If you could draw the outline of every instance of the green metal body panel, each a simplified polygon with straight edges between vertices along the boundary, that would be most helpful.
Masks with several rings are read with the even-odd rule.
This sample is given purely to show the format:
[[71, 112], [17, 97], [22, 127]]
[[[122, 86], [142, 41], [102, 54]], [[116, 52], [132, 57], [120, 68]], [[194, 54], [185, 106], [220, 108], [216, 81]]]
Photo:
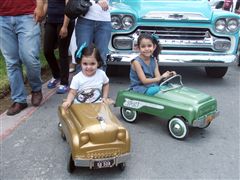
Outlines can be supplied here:
[[132, 91], [126, 90], [119, 91], [117, 97], [115, 107], [123, 107], [135, 110], [138, 112], [141, 112], [154, 115], [159, 117], [162, 119], [168, 120], [174, 117], [183, 117], [188, 125], [193, 125], [193, 120], [198, 120], [211, 114], [215, 114], [217, 110], [217, 103], [216, 99], [211, 96], [192, 88], [185, 87], [181, 87], [164, 92], [161, 91], [153, 96], [146, 95], [137, 93]]

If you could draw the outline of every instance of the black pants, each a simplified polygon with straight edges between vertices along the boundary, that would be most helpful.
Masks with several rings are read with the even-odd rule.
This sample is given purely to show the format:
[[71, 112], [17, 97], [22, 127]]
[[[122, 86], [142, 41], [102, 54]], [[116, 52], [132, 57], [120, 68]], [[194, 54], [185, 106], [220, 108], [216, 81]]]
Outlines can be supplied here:
[[[68, 27], [68, 36], [62, 39], [61, 38], [60, 39], [59, 32], [62, 26], [62, 24], [56, 23], [50, 23], [46, 22], [45, 26], [44, 45], [44, 54], [52, 73], [52, 76], [56, 79], [60, 79], [60, 84], [63, 85], [68, 85], [69, 71], [68, 50], [71, 38], [72, 33], [74, 28], [74, 21], [70, 21]], [[56, 47], [57, 44], [59, 51], [59, 64], [57, 61], [54, 51]]]

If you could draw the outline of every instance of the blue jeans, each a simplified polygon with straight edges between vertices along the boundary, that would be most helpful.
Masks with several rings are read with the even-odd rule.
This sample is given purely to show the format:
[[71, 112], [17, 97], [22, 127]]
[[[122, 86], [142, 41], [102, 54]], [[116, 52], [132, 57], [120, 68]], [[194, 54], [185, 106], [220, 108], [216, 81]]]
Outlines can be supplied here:
[[42, 83], [41, 78], [41, 67], [39, 59], [40, 45], [40, 26], [34, 20], [32, 15], [24, 15], [20, 16], [0, 16], [0, 49], [5, 59], [7, 72], [10, 84], [11, 92], [11, 97], [14, 102], [22, 103], [26, 103], [27, 95], [26, 90], [24, 86], [24, 81], [23, 77], [22, 64], [26, 67], [27, 77], [32, 91], [36, 92], [41, 90]]
[[111, 22], [105, 21], [96, 21], [83, 18], [78, 18], [75, 28], [76, 37], [77, 45], [78, 49], [85, 41], [88, 46], [90, 43], [94, 43], [98, 49], [100, 53], [101, 57], [103, 61], [103, 70], [106, 70], [106, 63], [108, 51], [108, 46], [111, 35], [111, 30], [112, 30], [111, 26]]

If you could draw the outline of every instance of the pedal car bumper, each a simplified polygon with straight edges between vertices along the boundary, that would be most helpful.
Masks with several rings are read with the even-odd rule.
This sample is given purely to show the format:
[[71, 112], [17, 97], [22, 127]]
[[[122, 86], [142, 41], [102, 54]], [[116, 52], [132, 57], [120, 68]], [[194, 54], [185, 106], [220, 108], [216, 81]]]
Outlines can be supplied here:
[[194, 120], [192, 126], [195, 127], [201, 127], [199, 128], [206, 127], [215, 117], [219, 116], [219, 111], [215, 111], [217, 112], [207, 114], [207, 115], [201, 117], [196, 120]]
[[[126, 162], [129, 158], [130, 157], [130, 153], [125, 153], [127, 154], [122, 154], [118, 156], [114, 157], [99, 159], [83, 159], [79, 158], [73, 159], [74, 161], [75, 166], [84, 167], [89, 167], [90, 169], [95, 168], [105, 168], [103, 167], [101, 167], [102, 165], [100, 167], [96, 167], [96, 164], [101, 163], [104, 165], [105, 164], [106, 164], [108, 165], [106, 167], [110, 167], [117, 166], [121, 163], [122, 163]], [[106, 163], [111, 162], [111, 165]]]

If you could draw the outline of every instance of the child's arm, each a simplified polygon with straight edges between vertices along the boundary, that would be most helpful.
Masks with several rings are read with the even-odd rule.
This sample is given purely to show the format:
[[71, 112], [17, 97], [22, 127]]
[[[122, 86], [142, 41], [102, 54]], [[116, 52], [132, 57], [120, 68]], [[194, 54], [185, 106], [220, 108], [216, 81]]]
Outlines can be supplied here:
[[71, 104], [77, 94], [77, 90], [73, 89], [70, 89], [69, 94], [68, 92], [67, 100], [65, 102], [64, 101], [62, 105], [65, 110], [67, 110], [67, 109]]
[[107, 99], [108, 98], [109, 90], [109, 83], [105, 83], [107, 84], [103, 84], [102, 93], [102, 97], [103, 101]]
[[134, 70], [136, 71], [139, 78], [142, 83], [145, 84], [157, 83], [160, 82], [161, 78], [158, 68], [158, 65], [156, 66], [155, 71], [155, 77], [153, 78], [147, 78], [145, 75], [139, 62], [135, 61], [133, 61], [132, 64]]
[[110, 88], [109, 83], [105, 83], [107, 84], [104, 84], [102, 90], [103, 94], [102, 98], [102, 102], [108, 104], [112, 104], [115, 102], [110, 98], [108, 98], [109, 90], [109, 86]]

